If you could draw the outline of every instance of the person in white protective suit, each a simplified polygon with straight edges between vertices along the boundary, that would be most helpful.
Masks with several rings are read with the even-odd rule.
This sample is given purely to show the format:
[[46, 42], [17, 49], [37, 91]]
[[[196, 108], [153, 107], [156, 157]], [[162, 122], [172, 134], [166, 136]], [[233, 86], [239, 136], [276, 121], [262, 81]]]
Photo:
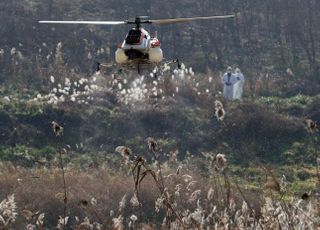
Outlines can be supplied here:
[[223, 94], [225, 99], [233, 99], [234, 95], [234, 84], [237, 82], [236, 79], [235, 75], [232, 72], [232, 68], [228, 66], [227, 71], [223, 76], [222, 79], [222, 83], [224, 87], [223, 90]]
[[244, 76], [241, 72], [239, 68], [236, 68], [235, 74], [236, 80], [237, 81], [234, 86], [234, 94], [233, 98], [236, 99], [242, 100], [240, 99], [242, 99], [243, 87], [245, 80]]

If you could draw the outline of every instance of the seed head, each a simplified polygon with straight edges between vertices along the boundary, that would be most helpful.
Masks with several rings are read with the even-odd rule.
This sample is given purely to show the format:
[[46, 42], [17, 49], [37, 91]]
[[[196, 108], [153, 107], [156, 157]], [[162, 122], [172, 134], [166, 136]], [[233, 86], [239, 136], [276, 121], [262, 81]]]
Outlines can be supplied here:
[[133, 214], [133, 215], [130, 216], [130, 220], [134, 222], [136, 222], [138, 218], [137, 217], [137, 216]]
[[139, 165], [143, 165], [146, 161], [143, 157], [139, 156], [138, 156], [136, 157], [135, 158], [135, 163], [136, 161]]
[[124, 217], [123, 219], [122, 215], [120, 215], [116, 218], [113, 218], [112, 221], [113, 222], [112, 229], [114, 229], [119, 230], [124, 229], [123, 224]]
[[15, 203], [15, 198], [14, 194], [12, 194], [2, 201], [0, 203], [0, 223], [4, 221], [6, 224], [15, 222], [16, 219], [18, 215], [16, 201]]
[[225, 117], [225, 111], [223, 107], [218, 107], [220, 108], [216, 108], [215, 113], [215, 115], [218, 121], [223, 121]]
[[302, 194], [301, 199], [306, 200], [308, 200], [310, 196], [310, 194], [305, 192], [305, 193]]
[[93, 199], [92, 197], [90, 201], [91, 205], [96, 206], [97, 205], [97, 201], [93, 196]]
[[213, 199], [214, 195], [214, 189], [212, 187], [208, 190], [207, 197], [208, 201], [211, 201]]
[[127, 198], [127, 194], [125, 194], [122, 198], [120, 202], [119, 203], [119, 212], [122, 212], [126, 207]]
[[188, 200], [189, 203], [192, 203], [197, 200], [201, 193], [201, 190], [199, 189], [197, 190], [195, 190], [190, 196]]
[[216, 155], [213, 160], [218, 168], [220, 170], [224, 170], [227, 166], [227, 160], [224, 154], [220, 154], [220, 153]]
[[141, 207], [142, 206], [140, 202], [139, 201], [138, 197], [136, 193], [134, 193], [134, 194], [130, 200], [131, 205], [134, 207]]
[[180, 173], [182, 168], [181, 164], [180, 167], [179, 165], [176, 171], [176, 175], [180, 175]]
[[313, 119], [308, 119], [304, 122], [306, 122], [306, 127], [309, 133], [313, 133], [312, 134], [318, 131], [317, 124], [317, 122], [312, 120]]
[[66, 224], [67, 225], [69, 218], [68, 216], [64, 217], [64, 218], [60, 216], [59, 217], [57, 228], [60, 230], [61, 230], [65, 229]]
[[38, 227], [42, 227], [44, 224], [44, 219], [45, 215], [46, 214], [42, 213], [38, 216], [37, 222], [36, 220], [36, 224]]
[[222, 108], [223, 108], [223, 104], [218, 100], [215, 100], [214, 105], [215, 103], [215, 109]]
[[161, 197], [157, 198], [157, 200], [155, 202], [155, 212], [158, 213], [159, 212], [161, 208], [163, 208], [164, 203], [165, 199], [162, 195]]
[[155, 141], [156, 140], [150, 137], [149, 137], [145, 140], [147, 140], [147, 142], [149, 150], [154, 151], [158, 150], [157, 149], [157, 142]]
[[53, 131], [56, 137], [58, 136], [62, 136], [63, 134], [63, 130], [64, 128], [57, 123], [58, 122], [53, 121], [51, 122]]
[[119, 153], [124, 156], [128, 157], [132, 155], [132, 152], [130, 148], [123, 146], [120, 146], [116, 147], [115, 151]]

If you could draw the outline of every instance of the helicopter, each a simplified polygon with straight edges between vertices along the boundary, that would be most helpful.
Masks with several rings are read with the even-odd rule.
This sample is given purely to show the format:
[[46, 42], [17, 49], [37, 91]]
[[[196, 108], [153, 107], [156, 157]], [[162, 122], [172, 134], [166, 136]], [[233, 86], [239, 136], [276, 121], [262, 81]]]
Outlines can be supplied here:
[[39, 23], [56, 24], [73, 24], [96, 25], [136, 25], [131, 29], [130, 29], [122, 43], [118, 45], [117, 49], [115, 52], [115, 64], [105, 64], [97, 63], [97, 71], [99, 71], [101, 67], [111, 67], [115, 65], [123, 69], [136, 69], [140, 75], [142, 69], [153, 69], [168, 64], [177, 63], [180, 69], [180, 63], [178, 59], [172, 60], [165, 60], [161, 46], [160, 40], [156, 36], [151, 38], [150, 34], [140, 25], [144, 24], [165, 25], [179, 23], [184, 23], [198, 20], [221, 19], [235, 18], [235, 15], [230, 15], [212, 16], [200, 17], [178, 18], [150, 20], [148, 16], [137, 16], [134, 20], [118, 21], [39, 21]]

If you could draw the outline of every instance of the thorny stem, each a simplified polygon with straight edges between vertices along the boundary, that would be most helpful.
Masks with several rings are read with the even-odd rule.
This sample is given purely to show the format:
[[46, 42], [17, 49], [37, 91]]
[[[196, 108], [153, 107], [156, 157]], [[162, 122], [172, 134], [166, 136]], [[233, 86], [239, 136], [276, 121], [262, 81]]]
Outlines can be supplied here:
[[226, 196], [226, 203], [225, 201], [228, 211], [229, 209], [231, 190], [230, 185], [230, 181], [228, 177], [226, 172], [224, 171], [223, 170], [223, 174], [225, 182]]
[[[223, 197], [223, 200], [221, 200], [223, 203], [224, 199], [223, 194], [224, 194], [223, 190], [223, 186], [221, 180], [220, 179], [220, 175], [218, 175], [217, 178], [217, 182], [218, 188], [220, 191], [218, 191], [218, 197], [220, 195]], [[218, 200], [220, 204], [221, 205], [220, 199]], [[219, 193], [220, 192], [220, 194]]]
[[[153, 148], [152, 151], [155, 157], [156, 157], [158, 170], [159, 170], [159, 174], [161, 186], [159, 187], [158, 185], [161, 195], [163, 195], [164, 194], [165, 188], [163, 177], [161, 165], [159, 160], [157, 156], [157, 154]], [[182, 221], [182, 219], [179, 213], [175, 210], [174, 209], [170, 203], [167, 196], [165, 196], [166, 200], [165, 204], [168, 210], [169, 209], [170, 209], [178, 219], [181, 224], [183, 228], [184, 230], [185, 228], [185, 227]]]
[[163, 193], [165, 188], [163, 178], [161, 165], [157, 156], [157, 154], [155, 150], [153, 149], [152, 148], [152, 152], [155, 157], [155, 158], [157, 161], [157, 165], [159, 172], [159, 176], [161, 180], [160, 182], [161, 182], [162, 189], [161, 193]]
[[[183, 229], [187, 229], [186, 228], [183, 223], [182, 219], [180, 215], [172, 206], [169, 199], [166, 195], [165, 192], [165, 188], [162, 171], [161, 165], [159, 161], [156, 153], [155, 150], [152, 150], [153, 155], [154, 153], [155, 158], [158, 162], [157, 167], [159, 171], [159, 177], [158, 179], [154, 171], [149, 168], [145, 163], [144, 161], [140, 161], [139, 162], [140, 158], [136, 159], [138, 160], [135, 164], [131, 171], [132, 171], [133, 176], [135, 184], [135, 190], [138, 200], [140, 200], [139, 197], [139, 193], [138, 189], [143, 178], [141, 179], [140, 177], [143, 173], [140, 174], [141, 167], [143, 166], [146, 171], [144, 173], [146, 174], [141, 177], [143, 177], [149, 172], [153, 178], [160, 192], [161, 196], [165, 197], [164, 205], [166, 206], [167, 212], [167, 214], [169, 209], [175, 216], [176, 216], [180, 223]], [[138, 170], [137, 175], [135, 179], [135, 176], [135, 170]]]
[[215, 179], [215, 175], [213, 172], [212, 176], [214, 184], [215, 190], [214, 188], [215, 197], [218, 197], [219, 196], [219, 192], [218, 189], [215, 189], [220, 187], [217, 185], [216, 177]]
[[[160, 173], [159, 175], [161, 179], [159, 182], [159, 179], [154, 175], [156, 174], [150, 173], [152, 176], [160, 192], [161, 196], [164, 195], [165, 199], [165, 201], [164, 203], [167, 209], [169, 209], [178, 219], [183, 228], [183, 229], [187, 229], [186, 228], [183, 223], [182, 219], [180, 215], [172, 206], [169, 201], [167, 196], [164, 193], [165, 188], [163, 180], [163, 177], [161, 171], [161, 165], [158, 161], [158, 167], [160, 171]], [[144, 165], [144, 167], [147, 169], [145, 170], [152, 171], [148, 167]]]
[[63, 203], [64, 201], [63, 217], [63, 229], [65, 229], [66, 225], [65, 221], [67, 208], [67, 189], [65, 177], [65, 173], [63, 161], [62, 154], [60, 150], [59, 153], [60, 163], [60, 167], [62, 172], [63, 185], [64, 193], [64, 198]]
[[179, 213], [176, 211], [174, 209], [170, 203], [167, 199], [166, 197], [165, 204], [168, 210], [169, 209], [170, 209], [178, 219], [180, 223], [184, 230], [185, 229], [186, 229], [184, 225], [181, 217]]

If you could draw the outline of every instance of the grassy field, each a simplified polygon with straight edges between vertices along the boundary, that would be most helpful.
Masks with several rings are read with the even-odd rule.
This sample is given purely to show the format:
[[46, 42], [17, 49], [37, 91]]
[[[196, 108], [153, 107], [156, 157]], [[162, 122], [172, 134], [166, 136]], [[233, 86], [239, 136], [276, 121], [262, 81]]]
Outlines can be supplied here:
[[269, 96], [247, 96], [241, 101], [224, 101], [219, 91], [218, 80], [208, 76], [186, 73], [172, 78], [149, 79], [135, 78], [129, 83], [103, 79], [69, 79], [62, 83], [52, 82], [52, 89], [41, 92], [18, 92], [13, 89], [1, 88], [0, 113], [1, 146], [0, 151], [1, 166], [0, 171], [0, 225], [2, 229], [197, 229], [313, 229], [320, 227], [319, 211], [318, 136], [317, 127], [313, 127], [311, 121], [319, 119], [319, 95]]

